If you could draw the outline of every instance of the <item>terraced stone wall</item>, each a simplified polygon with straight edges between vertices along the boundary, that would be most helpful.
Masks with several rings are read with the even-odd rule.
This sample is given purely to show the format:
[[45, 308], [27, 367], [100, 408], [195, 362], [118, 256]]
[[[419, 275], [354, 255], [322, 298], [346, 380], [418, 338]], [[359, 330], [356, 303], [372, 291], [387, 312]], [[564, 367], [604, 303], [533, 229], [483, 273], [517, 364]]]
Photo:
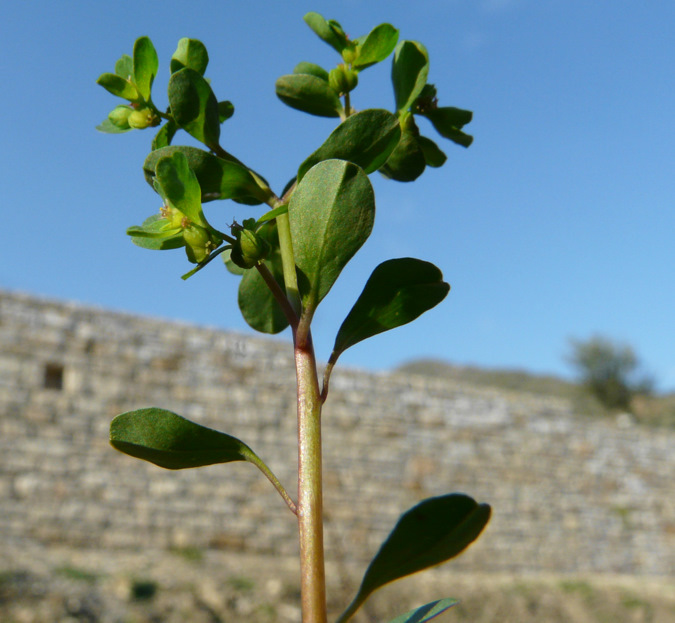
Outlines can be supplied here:
[[[283, 557], [297, 552], [294, 518], [260, 473], [248, 463], [172, 472], [130, 458], [111, 449], [107, 442], [109, 421], [117, 413], [146, 406], [161, 406], [241, 438], [259, 453], [291, 491], [296, 464], [293, 368], [289, 345], [279, 341], [4, 292], [0, 294], [0, 557], [52, 547], [97, 550], [108, 556], [137, 549], [211, 549]], [[461, 490], [493, 505], [494, 517], [485, 535], [455, 565], [456, 569], [521, 573], [622, 573], [640, 575], [670, 575], [675, 568], [675, 432], [587, 420], [564, 401], [458, 385], [443, 381], [353, 370], [337, 370], [325, 410], [326, 542], [330, 560], [368, 561], [402, 512], [425, 497]]]

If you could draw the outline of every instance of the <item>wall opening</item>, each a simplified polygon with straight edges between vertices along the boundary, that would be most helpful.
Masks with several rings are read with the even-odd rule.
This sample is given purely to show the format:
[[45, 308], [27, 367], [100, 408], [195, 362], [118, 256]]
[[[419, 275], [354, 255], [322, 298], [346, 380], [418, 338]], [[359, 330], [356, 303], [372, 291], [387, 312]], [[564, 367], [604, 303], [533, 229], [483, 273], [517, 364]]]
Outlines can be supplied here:
[[63, 365], [56, 363], [46, 363], [44, 371], [44, 388], [60, 391], [63, 389], [63, 381], [64, 369]]

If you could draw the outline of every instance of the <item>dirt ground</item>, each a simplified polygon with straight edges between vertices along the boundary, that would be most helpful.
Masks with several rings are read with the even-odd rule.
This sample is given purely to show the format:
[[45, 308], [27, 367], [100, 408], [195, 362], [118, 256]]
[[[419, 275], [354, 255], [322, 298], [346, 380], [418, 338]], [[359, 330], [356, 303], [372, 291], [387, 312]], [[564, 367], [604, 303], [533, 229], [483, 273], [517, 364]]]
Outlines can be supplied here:
[[[273, 560], [241, 555], [232, 556], [219, 552], [192, 551], [125, 553], [81, 552], [53, 549], [40, 553], [23, 550], [0, 557], [0, 620], [4, 623], [160, 623], [300, 623], [297, 561], [291, 559]], [[419, 605], [444, 597], [459, 597], [460, 603], [436, 619], [440, 623], [464, 622], [485, 623], [675, 623], [675, 578], [653, 578], [597, 575], [584, 577], [554, 576], [518, 577], [492, 574], [454, 573], [447, 566], [401, 580], [378, 591], [353, 620], [357, 623], [383, 623]], [[353, 595], [364, 569], [328, 566], [329, 620], [334, 620]]]

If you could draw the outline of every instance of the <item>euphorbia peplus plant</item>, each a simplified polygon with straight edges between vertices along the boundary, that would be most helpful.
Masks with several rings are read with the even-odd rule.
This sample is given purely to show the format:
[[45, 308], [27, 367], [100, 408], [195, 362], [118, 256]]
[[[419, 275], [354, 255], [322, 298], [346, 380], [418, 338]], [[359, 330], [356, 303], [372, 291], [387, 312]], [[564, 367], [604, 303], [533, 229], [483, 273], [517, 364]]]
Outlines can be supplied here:
[[[208, 62], [206, 47], [197, 39], [181, 39], [171, 59], [167, 110], [160, 110], [151, 97], [159, 57], [149, 37], [136, 40], [132, 56], [123, 55], [112, 73], [102, 74], [97, 83], [128, 103], [116, 106], [98, 129], [111, 134], [160, 126], [143, 166], [146, 178], [163, 200], [161, 210], [127, 232], [135, 244], [155, 251], [184, 247], [189, 261], [196, 266], [182, 277], [186, 279], [220, 256], [230, 271], [241, 276], [238, 301], [243, 318], [255, 330], [274, 334], [291, 327], [297, 376], [298, 454], [299, 458], [297, 502], [249, 446], [230, 435], [201, 426], [162, 408], [146, 408], [118, 415], [111, 424], [111, 443], [118, 450], [171, 470], [238, 461], [254, 463], [270, 481], [298, 520], [303, 620], [307, 623], [325, 623], [326, 613], [323, 537], [321, 439], [321, 409], [328, 396], [330, 374], [342, 352], [361, 341], [410, 322], [442, 301], [450, 289], [437, 266], [414, 258], [390, 259], [377, 266], [340, 328], [320, 385], [311, 332], [312, 317], [344, 268], [370, 235], [375, 219], [374, 193], [367, 175], [377, 171], [394, 181], [413, 181], [429, 167], [440, 167], [447, 158], [434, 141], [420, 134], [415, 117], [426, 117], [441, 136], [467, 148], [473, 139], [461, 130], [473, 116], [467, 110], [438, 106], [435, 87], [428, 83], [429, 60], [426, 48], [416, 41], [398, 41], [398, 30], [383, 23], [364, 36], [350, 40], [337, 22], [309, 12], [304, 19], [311, 29], [340, 55], [339, 64], [329, 71], [311, 62], [302, 62], [275, 83], [278, 98], [291, 107], [310, 114], [339, 119], [339, 124], [321, 146], [303, 161], [281, 195], [274, 193], [264, 178], [225, 150], [219, 142], [221, 124], [232, 116], [235, 107], [228, 101], [218, 101], [205, 75]], [[490, 507], [458, 492], [425, 500], [403, 514], [368, 567], [356, 596], [337, 620], [342, 623], [350, 619], [372, 592], [389, 582], [443, 562], [459, 554], [480, 534], [490, 518]], [[356, 112], [351, 96], [364, 71], [392, 54], [395, 110], [371, 109]], [[204, 202], [227, 199], [250, 207], [252, 215], [239, 224], [215, 227], [201, 209]], [[448, 598], [422, 606], [395, 619], [392, 623], [423, 623], [451, 607], [457, 600]], [[188, 133], [207, 149], [171, 145], [179, 129]], [[260, 216], [260, 204], [270, 209]], [[230, 221], [229, 211], [219, 220]]]

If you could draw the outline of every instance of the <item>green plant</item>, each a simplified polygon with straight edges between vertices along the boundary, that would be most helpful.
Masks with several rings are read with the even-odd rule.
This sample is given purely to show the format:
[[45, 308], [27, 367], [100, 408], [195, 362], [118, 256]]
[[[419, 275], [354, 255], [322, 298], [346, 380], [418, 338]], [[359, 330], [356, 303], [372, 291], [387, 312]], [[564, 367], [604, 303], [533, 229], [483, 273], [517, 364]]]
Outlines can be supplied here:
[[95, 583], [98, 579], [97, 575], [86, 570], [68, 566], [62, 566], [64, 567], [59, 567], [54, 570], [55, 574], [56, 574], [69, 579], [80, 581], [87, 583]]
[[199, 548], [187, 546], [188, 547], [174, 547], [170, 548], [171, 553], [188, 561], [197, 563], [202, 561], [204, 556], [204, 552]]
[[584, 341], [570, 339], [570, 353], [567, 359], [577, 371], [582, 383], [595, 398], [606, 408], [629, 411], [635, 394], [650, 394], [654, 382], [647, 377], [637, 378], [639, 363], [638, 357], [630, 346], [616, 343], [599, 335]]
[[[118, 415], [111, 424], [110, 443], [120, 451], [172, 470], [236, 461], [251, 461], [268, 478], [298, 520], [301, 566], [301, 594], [303, 621], [321, 623], [327, 621], [324, 572], [321, 449], [321, 409], [328, 396], [330, 375], [342, 352], [377, 334], [407, 324], [443, 300], [450, 288], [435, 265], [413, 258], [390, 259], [377, 266], [339, 329], [321, 384], [312, 342], [311, 326], [315, 313], [347, 263], [370, 236], [375, 216], [374, 194], [368, 175], [377, 171], [390, 179], [407, 182], [416, 179], [429, 167], [440, 167], [447, 158], [435, 142], [420, 133], [415, 119], [425, 116], [441, 136], [467, 148], [473, 139], [461, 129], [473, 118], [469, 111], [438, 105], [435, 86], [428, 83], [429, 55], [422, 43], [398, 40], [399, 32], [390, 24], [381, 24], [364, 36], [350, 41], [338, 23], [311, 12], [304, 19], [315, 33], [339, 54], [339, 64], [329, 71], [313, 63], [302, 62], [275, 83], [277, 96], [290, 107], [315, 115], [338, 118], [339, 124], [320, 146], [302, 162], [282, 193], [276, 195], [263, 177], [220, 146], [220, 127], [235, 112], [231, 102], [218, 100], [204, 75], [208, 64], [207, 48], [198, 40], [182, 39], [171, 59], [167, 110], [161, 110], [153, 100], [152, 91], [159, 60], [149, 37], [136, 40], [132, 56], [122, 56], [112, 73], [103, 74], [97, 82], [127, 103], [115, 107], [98, 129], [113, 133], [160, 126], [143, 166], [145, 177], [164, 201], [161, 210], [127, 232], [135, 244], [153, 250], [184, 248], [189, 261], [196, 266], [182, 277], [187, 279], [220, 256], [230, 271], [240, 276], [238, 305], [247, 323], [255, 330], [272, 334], [291, 328], [297, 376], [298, 452], [298, 500], [294, 500], [259, 456], [246, 444], [230, 435], [200, 426], [164, 409], [146, 408]], [[457, 493], [424, 500], [403, 515], [367, 569], [358, 593], [337, 621], [346, 622], [371, 594], [382, 585], [453, 558], [475, 540], [490, 519], [490, 507]], [[394, 113], [381, 109], [355, 110], [351, 97], [364, 71], [393, 54]], [[268, 212], [219, 230], [203, 211], [204, 202], [228, 199], [251, 207], [267, 204]], [[443, 599], [396, 618], [395, 623], [429, 621], [456, 603], [455, 599]], [[171, 144], [180, 129], [206, 146], [207, 150]]]
[[143, 580], [137, 579], [132, 582], [130, 590], [130, 595], [133, 600], [138, 601], [147, 601], [151, 600], [156, 596], [159, 587], [155, 581], [151, 580]]

